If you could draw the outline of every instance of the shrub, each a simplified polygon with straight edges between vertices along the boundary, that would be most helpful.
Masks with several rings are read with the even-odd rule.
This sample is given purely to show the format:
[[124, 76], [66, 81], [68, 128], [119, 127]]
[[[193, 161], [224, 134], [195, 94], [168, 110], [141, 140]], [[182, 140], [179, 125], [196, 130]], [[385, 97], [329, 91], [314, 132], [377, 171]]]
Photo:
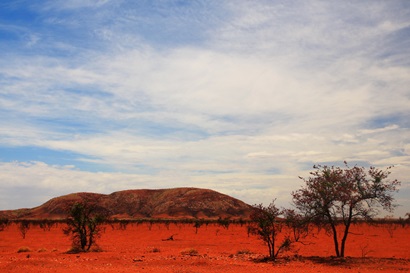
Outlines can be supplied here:
[[149, 252], [154, 253], [159, 253], [160, 251], [160, 249], [156, 247], [155, 247], [151, 249], [150, 248]]
[[77, 253], [80, 251], [89, 251], [91, 247], [95, 244], [96, 238], [100, 237], [101, 228], [100, 228], [105, 219], [105, 214], [97, 212], [97, 208], [91, 204], [79, 203], [75, 203], [72, 207], [70, 211], [70, 216], [67, 220], [67, 227], [63, 230], [66, 235], [72, 235], [73, 247], [67, 252], [72, 253]]
[[187, 248], [189, 249], [185, 249], [181, 251], [182, 256], [183, 255], [196, 256], [199, 254], [197, 250], [193, 248]]
[[204, 221], [201, 219], [196, 219], [194, 223], [195, 232], [196, 234], [198, 233], [198, 229], [204, 224]]
[[[304, 225], [296, 225], [296, 219], [299, 219], [293, 211], [278, 208], [275, 204], [275, 199], [266, 207], [261, 204], [259, 205], [254, 205], [254, 209], [251, 218], [254, 222], [254, 225], [248, 227], [248, 234], [250, 233], [258, 235], [260, 239], [266, 243], [268, 247], [269, 259], [274, 261], [280, 253], [291, 250], [292, 244], [300, 240], [300, 235], [305, 234], [299, 231]], [[289, 227], [293, 234], [285, 234], [283, 240], [278, 242], [278, 236], [282, 233], [285, 226]], [[287, 219], [281, 219], [284, 215]]]
[[10, 221], [6, 218], [0, 218], [0, 231], [3, 231], [10, 223]]
[[20, 234], [21, 234], [23, 239], [25, 239], [27, 231], [30, 229], [30, 222], [27, 220], [22, 220], [19, 224], [18, 229], [19, 227]]
[[31, 252], [31, 249], [29, 247], [23, 246], [25, 247], [20, 247], [17, 251], [17, 253]]
[[238, 250], [236, 254], [239, 255], [248, 255], [253, 253], [249, 250], [247, 249], [240, 249], [242, 250]]
[[228, 229], [230, 224], [230, 220], [229, 217], [223, 218], [219, 217], [217, 221], [218, 225], [219, 225], [225, 228], [226, 229]]

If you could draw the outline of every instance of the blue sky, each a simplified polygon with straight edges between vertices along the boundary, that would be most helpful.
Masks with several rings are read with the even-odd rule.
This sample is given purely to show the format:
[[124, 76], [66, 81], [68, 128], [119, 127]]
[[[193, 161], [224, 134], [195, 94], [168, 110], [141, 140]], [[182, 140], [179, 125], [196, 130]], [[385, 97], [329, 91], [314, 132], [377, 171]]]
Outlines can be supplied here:
[[239, 198], [249, 203], [269, 203], [274, 197], [281, 206], [289, 206], [291, 192], [303, 185], [298, 176], [307, 176], [313, 165], [318, 163], [342, 165], [345, 159], [352, 164], [383, 168], [395, 164], [391, 177], [402, 181], [400, 192], [396, 195], [399, 206], [395, 214], [401, 216], [410, 211], [410, 1], [125, 1], [96, 0], [6, 1], [0, 4], [0, 210], [36, 206], [55, 196], [81, 191], [108, 193], [119, 190], [135, 188], [165, 188], [187, 186], [210, 188]]

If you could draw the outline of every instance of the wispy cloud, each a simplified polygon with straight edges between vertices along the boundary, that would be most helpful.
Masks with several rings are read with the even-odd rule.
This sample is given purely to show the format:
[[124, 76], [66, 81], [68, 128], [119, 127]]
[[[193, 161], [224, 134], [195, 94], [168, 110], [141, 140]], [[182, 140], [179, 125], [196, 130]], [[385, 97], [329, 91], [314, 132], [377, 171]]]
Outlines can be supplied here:
[[[404, 181], [403, 188], [407, 187], [410, 166], [409, 141], [410, 77], [408, 39], [410, 6], [400, 0], [393, 5], [380, 1], [332, 4], [321, 2], [276, 3], [264, 1], [159, 2], [105, 1], [50, 1], [41, 6], [31, 2], [27, 5], [3, 4], [4, 19], [0, 23], [0, 47], [5, 54], [0, 60], [0, 146], [9, 150], [36, 147], [39, 154], [41, 150], [70, 154], [69, 160], [39, 161], [40, 156], [33, 155], [31, 160], [21, 161], [9, 153], [1, 157], [0, 192], [15, 193], [23, 188], [49, 189], [48, 196], [80, 190], [107, 192], [124, 188], [190, 186], [210, 187], [241, 198], [250, 203], [268, 202], [279, 195], [284, 206], [289, 200], [289, 193], [300, 185], [298, 175], [306, 175], [314, 163], [340, 163], [344, 160], [380, 166], [397, 165], [393, 174]], [[19, 207], [21, 203], [11, 201], [3, 207]], [[20, 39], [10, 38], [7, 33], [17, 33]]]

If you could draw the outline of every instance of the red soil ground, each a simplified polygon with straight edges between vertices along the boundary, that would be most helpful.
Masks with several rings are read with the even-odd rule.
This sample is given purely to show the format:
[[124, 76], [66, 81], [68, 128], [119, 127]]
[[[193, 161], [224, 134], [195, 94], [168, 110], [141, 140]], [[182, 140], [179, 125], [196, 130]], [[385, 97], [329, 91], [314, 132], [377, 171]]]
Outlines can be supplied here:
[[[380, 226], [354, 225], [348, 239], [346, 254], [347, 258], [343, 260], [331, 258], [334, 254], [332, 238], [323, 231], [317, 232], [305, 240], [305, 245], [297, 245], [293, 252], [284, 253], [275, 263], [259, 261], [267, 252], [267, 248], [261, 240], [251, 234], [248, 238], [247, 226], [231, 225], [226, 229], [217, 225], [200, 226], [196, 235], [193, 225], [171, 224], [168, 227], [162, 224], [153, 224], [128, 225], [125, 231], [117, 227], [105, 226], [105, 230], [97, 242], [102, 251], [76, 254], [65, 253], [71, 246], [70, 238], [62, 233], [63, 224], [52, 227], [50, 231], [45, 231], [39, 227], [30, 227], [24, 240], [16, 225], [14, 224], [0, 232], [0, 272], [23, 272], [27, 273], [40, 272], [162, 272], [183, 273], [206, 272], [315, 272], [410, 272], [410, 227], [379, 225]], [[24, 247], [30, 248], [30, 252], [17, 252]], [[173, 241], [163, 241], [171, 235], [175, 235]]]

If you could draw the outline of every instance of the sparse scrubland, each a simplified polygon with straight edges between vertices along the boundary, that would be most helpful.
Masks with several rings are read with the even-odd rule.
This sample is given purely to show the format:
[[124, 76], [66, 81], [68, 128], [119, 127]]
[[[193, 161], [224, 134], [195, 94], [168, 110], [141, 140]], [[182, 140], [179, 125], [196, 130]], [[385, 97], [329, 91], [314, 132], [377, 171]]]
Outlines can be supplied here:
[[[377, 218], [379, 207], [391, 212], [394, 207], [393, 194], [401, 183], [397, 180], [389, 181], [390, 168], [384, 171], [374, 168], [350, 167], [345, 163], [346, 168], [315, 166], [309, 178], [302, 178], [306, 185], [292, 193], [294, 209], [278, 208], [274, 201], [266, 207], [262, 204], [252, 206], [213, 191], [188, 188], [165, 191], [126, 191], [108, 195], [80, 194], [52, 200], [34, 210], [8, 212], [0, 218], [0, 272], [35, 272], [40, 266], [42, 272], [95, 272], [99, 271], [110, 272], [145, 270], [151, 272], [248, 272], [266, 272], [273, 267], [276, 272], [306, 272], [338, 272], [351, 269], [363, 272], [401, 272], [410, 270], [410, 213], [403, 218]], [[165, 196], [172, 209], [167, 214], [162, 207], [160, 215], [169, 217], [130, 217], [129, 213], [137, 213], [130, 206], [137, 202], [151, 216], [156, 213], [154, 208], [147, 208], [147, 204], [152, 204], [147, 195]], [[45, 208], [51, 209], [59, 215], [66, 214], [65, 218], [35, 218], [35, 212], [44, 214]], [[123, 214], [117, 207], [114, 214], [107, 203], [120, 205], [128, 211]], [[222, 213], [219, 217], [215, 217], [221, 210], [217, 206], [225, 206], [231, 214]], [[180, 198], [186, 207], [178, 207], [175, 198]], [[18, 215], [23, 216], [9, 219], [5, 215]], [[128, 201], [124, 203], [120, 197], [126, 197]], [[210, 215], [214, 217], [197, 217]], [[197, 200], [192, 202], [188, 197]]]
[[[371, 224], [364, 222], [356, 222], [352, 224], [349, 245], [344, 258], [335, 258], [332, 238], [324, 228], [312, 227], [308, 235], [278, 256], [274, 262], [266, 258], [267, 245], [255, 235], [247, 236], [247, 224], [231, 223], [227, 229], [214, 222], [202, 225], [197, 231], [193, 223], [175, 221], [168, 223], [157, 221], [151, 225], [147, 222], [128, 222], [126, 229], [122, 229], [118, 219], [116, 223], [106, 223], [101, 226], [101, 235], [95, 247], [97, 251], [81, 252], [74, 254], [67, 254], [72, 247], [71, 238], [64, 235], [65, 223], [56, 222], [49, 230], [45, 230], [38, 225], [32, 225], [23, 240], [17, 223], [10, 223], [0, 234], [0, 272], [9, 272], [48, 272], [139, 272], [144, 270], [148, 272], [265, 272], [273, 271], [278, 272], [321, 272], [396, 272], [405, 272], [410, 270], [410, 225], [392, 221], [376, 221]], [[282, 241], [289, 228], [284, 226], [277, 240]], [[386, 230], [394, 225], [393, 237]], [[172, 236], [174, 240], [166, 240]]]

